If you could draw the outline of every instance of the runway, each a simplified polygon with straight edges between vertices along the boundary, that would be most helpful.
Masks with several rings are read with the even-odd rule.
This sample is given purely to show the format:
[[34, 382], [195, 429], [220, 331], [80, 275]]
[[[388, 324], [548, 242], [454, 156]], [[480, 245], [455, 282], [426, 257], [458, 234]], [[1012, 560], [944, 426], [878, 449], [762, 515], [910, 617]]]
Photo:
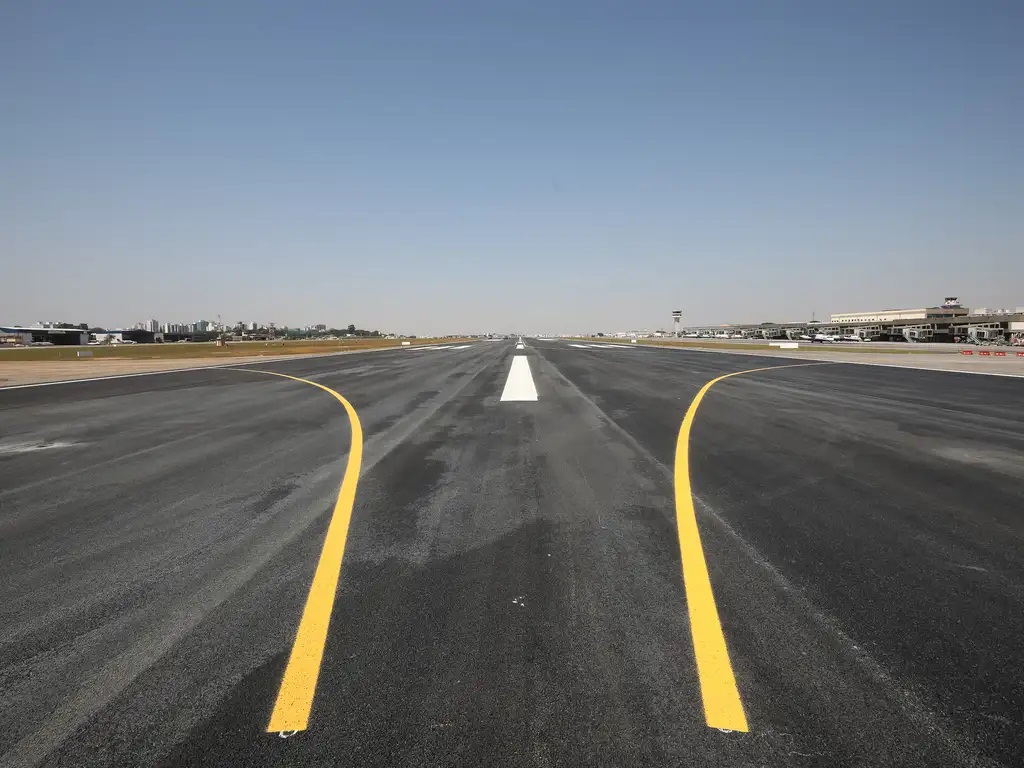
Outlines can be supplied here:
[[[524, 339], [410, 349], [0, 391], [0, 758], [0, 766], [275, 765], [429, 766], [680, 765], [1017, 765], [1024, 755], [1024, 392], [1019, 379], [721, 353]], [[289, 667], [296, 664], [297, 688], [311, 693], [305, 725], [268, 732]], [[326, 602], [309, 591], [332, 547], [328, 527], [344, 531], [340, 575]], [[314, 640], [301, 655], [293, 649], [304, 625]], [[330, 621], [321, 643], [313, 629], [318, 616]], [[355, 484], [346, 518], [343, 479]], [[712, 639], [721, 633], [726, 665]]]

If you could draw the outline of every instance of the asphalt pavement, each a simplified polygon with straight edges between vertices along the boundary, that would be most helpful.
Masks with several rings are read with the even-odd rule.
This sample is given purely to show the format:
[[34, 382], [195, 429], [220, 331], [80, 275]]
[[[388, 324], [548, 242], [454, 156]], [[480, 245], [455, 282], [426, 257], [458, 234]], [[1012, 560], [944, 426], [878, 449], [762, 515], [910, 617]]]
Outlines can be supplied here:
[[[1024, 759], [1024, 387], [1019, 379], [718, 353], [526, 340], [524, 350], [505, 340], [0, 391], [0, 766], [278, 765], [431, 766], [687, 765], [908, 766], [1019, 765]], [[342, 565], [305, 730], [267, 733], [329, 527], [341, 520], [339, 486], [352, 464], [353, 425], [339, 401], [310, 381], [344, 396], [358, 415], [363, 448]], [[676, 448], [683, 419], [704, 384], [734, 372], [711, 387], [693, 414], [688, 473], [706, 567], [748, 731], [708, 727], [707, 700], [716, 681], [695, 663], [696, 604], [681, 574]], [[506, 387], [515, 357], [527, 359], [530, 386]], [[513, 389], [537, 396], [502, 400]]]

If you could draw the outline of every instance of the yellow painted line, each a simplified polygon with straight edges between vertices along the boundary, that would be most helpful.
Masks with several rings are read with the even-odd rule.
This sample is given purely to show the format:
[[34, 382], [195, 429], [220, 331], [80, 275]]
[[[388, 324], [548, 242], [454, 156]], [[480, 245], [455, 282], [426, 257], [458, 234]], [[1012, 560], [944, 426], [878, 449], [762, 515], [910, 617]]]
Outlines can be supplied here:
[[682, 565], [682, 571], [694, 649], [707, 725], [714, 728], [746, 732], [749, 728], [733, 671], [715, 601], [697, 524], [690, 478], [689, 447], [691, 429], [699, 406], [707, 392], [717, 383], [730, 377], [763, 371], [823, 364], [810, 363], [756, 368], [723, 375], [706, 383], [695, 396], [686, 413], [677, 438], [674, 468], [674, 479], [676, 494], [676, 518]]
[[347, 412], [351, 428], [351, 443], [347, 465], [317, 566], [267, 729], [268, 733], [284, 733], [305, 730], [308, 725], [319, 674], [351, 519], [362, 458], [363, 442], [361, 425], [354, 407], [340, 393], [318, 383], [297, 377], [269, 371], [252, 371], [285, 378], [311, 385], [329, 393], [341, 403]]

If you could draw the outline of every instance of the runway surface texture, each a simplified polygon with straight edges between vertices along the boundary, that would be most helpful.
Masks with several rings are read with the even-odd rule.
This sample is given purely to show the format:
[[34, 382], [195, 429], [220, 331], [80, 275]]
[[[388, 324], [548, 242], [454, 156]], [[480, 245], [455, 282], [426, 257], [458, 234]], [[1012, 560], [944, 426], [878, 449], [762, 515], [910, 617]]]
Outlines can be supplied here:
[[[1021, 765], [1024, 747], [1024, 380], [729, 354], [525, 339], [417, 349], [0, 391], [0, 766], [229, 765], [474, 766]], [[287, 671], [312, 700], [305, 727], [268, 732], [272, 714], [302, 718], [302, 705], [278, 702]], [[348, 470], [357, 483], [349, 524], [340, 487]], [[328, 565], [340, 530], [344, 556], [335, 590]], [[680, 428], [689, 409], [688, 462], [679, 463]], [[703, 386], [726, 374], [765, 368], [719, 380], [690, 408]], [[702, 573], [708, 576], [714, 600], [700, 592]], [[697, 528], [684, 529], [691, 498]], [[330, 623], [318, 646], [316, 618]]]

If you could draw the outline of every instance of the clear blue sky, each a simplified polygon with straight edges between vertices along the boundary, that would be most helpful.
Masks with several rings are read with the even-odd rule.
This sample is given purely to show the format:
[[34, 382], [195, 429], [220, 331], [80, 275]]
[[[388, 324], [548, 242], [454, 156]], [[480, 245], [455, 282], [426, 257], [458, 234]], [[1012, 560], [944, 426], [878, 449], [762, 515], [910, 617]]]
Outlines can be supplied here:
[[57, 319], [106, 325], [216, 318], [363, 326], [419, 333], [513, 329], [546, 332], [668, 326], [671, 309], [683, 308], [687, 322], [802, 320], [829, 312], [933, 304], [950, 292], [971, 306], [1024, 306], [1024, 2], [827, 2], [631, 2], [507, 0], [372, 2], [120, 2], [58, 3], [12, 0], [0, 6], [0, 147], [0, 323]]

